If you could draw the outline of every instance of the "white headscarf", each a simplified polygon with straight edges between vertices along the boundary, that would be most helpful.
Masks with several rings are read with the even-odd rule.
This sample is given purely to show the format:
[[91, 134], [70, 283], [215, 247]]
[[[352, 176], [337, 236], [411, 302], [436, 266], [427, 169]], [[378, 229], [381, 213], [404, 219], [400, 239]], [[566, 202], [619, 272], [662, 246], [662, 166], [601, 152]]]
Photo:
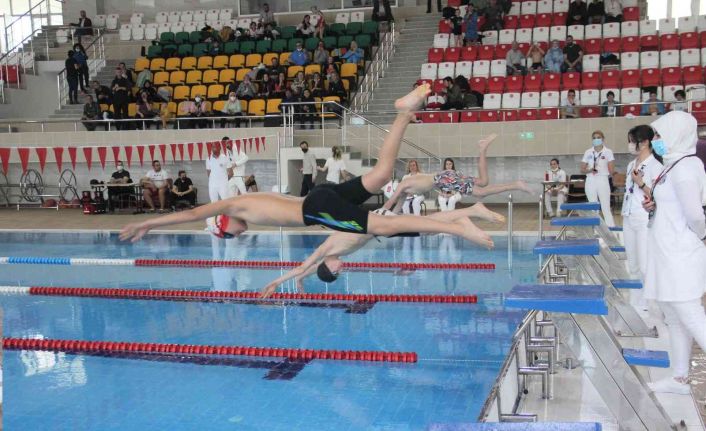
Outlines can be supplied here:
[[696, 153], [696, 144], [698, 139], [697, 128], [697, 121], [691, 114], [679, 111], [671, 111], [652, 123], [651, 125], [661, 137], [664, 141], [667, 151], [663, 157], [665, 166], [668, 166], [675, 162], [682, 157]]

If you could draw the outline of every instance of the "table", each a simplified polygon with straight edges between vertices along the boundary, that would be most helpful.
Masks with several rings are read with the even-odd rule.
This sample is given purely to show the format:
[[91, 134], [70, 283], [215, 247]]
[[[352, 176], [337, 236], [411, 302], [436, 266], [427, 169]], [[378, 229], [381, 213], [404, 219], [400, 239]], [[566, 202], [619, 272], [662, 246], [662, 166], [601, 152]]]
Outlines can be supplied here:
[[[136, 209], [132, 214], [141, 214], [145, 212], [144, 209], [143, 186], [139, 183], [109, 183], [107, 184], [92, 184], [91, 188], [94, 192], [96, 191], [101, 193], [105, 190], [115, 189], [116, 190], [132, 188], [132, 194], [136, 200]], [[107, 201], [108, 210], [112, 212], [112, 200], [109, 193]]]

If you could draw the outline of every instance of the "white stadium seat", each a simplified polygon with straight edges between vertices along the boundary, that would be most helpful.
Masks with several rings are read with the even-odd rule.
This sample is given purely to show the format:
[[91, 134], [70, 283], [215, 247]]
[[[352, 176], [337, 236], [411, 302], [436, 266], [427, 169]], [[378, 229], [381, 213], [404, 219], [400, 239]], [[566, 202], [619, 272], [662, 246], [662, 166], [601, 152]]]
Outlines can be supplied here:
[[350, 22], [364, 22], [364, 12], [362, 11], [354, 11], [356, 12], [352, 12], [351, 15]]
[[622, 0], [622, 4], [623, 8], [632, 7], [638, 7], [638, 0]]
[[207, 11], [206, 16], [206, 20], [209, 21], [217, 21], [219, 18], [220, 14], [220, 10], [218, 9], [212, 9]]
[[600, 55], [596, 54], [587, 54], [589, 55], [584, 55], [582, 64], [583, 68], [583, 72], [596, 72], [600, 71]]
[[639, 36], [639, 24], [634, 21], [624, 21], [621, 25], [620, 33], [622, 37], [635, 36]]
[[182, 32], [184, 31], [185, 23], [183, 22], [180, 22], [176, 23], [172, 23], [169, 30], [175, 33]]
[[641, 88], [622, 88], [620, 92], [620, 102], [624, 104], [633, 104], [640, 103], [641, 99]]
[[621, 36], [621, 27], [619, 23], [607, 23], [603, 24], [602, 31], [602, 38], [616, 37], [616, 38]]
[[559, 92], [555, 91], [542, 91], [540, 98], [540, 107], [559, 107], [559, 100], [560, 96]]
[[600, 103], [599, 98], [600, 94], [598, 89], [584, 89], [580, 91], [580, 96], [581, 104], [585, 106], [590, 105], [599, 105]]
[[137, 25], [133, 25], [132, 32], [132, 39], [135, 40], [144, 40], [145, 36], [145, 30], [146, 26], [143, 24], [135, 24]]
[[498, 42], [498, 31], [492, 30], [490, 31], [485, 31], [481, 33], [484, 36], [482, 42], [483, 45], [496, 45]]
[[646, 51], [640, 53], [640, 69], [656, 68], [660, 67], [659, 66], [659, 52], [655, 51]]
[[348, 24], [350, 20], [350, 14], [346, 12], [339, 12], [338, 14], [337, 12], [335, 19], [335, 23], [337, 23]]
[[155, 17], [155, 22], [159, 24], [168, 22], [168, 13], [163, 11], [159, 12], [158, 12]]
[[659, 20], [658, 27], [660, 35], [667, 34], [676, 33], [676, 19], [663, 18]]
[[503, 93], [502, 98], [502, 109], [515, 109], [520, 108], [521, 94], [519, 93]]
[[502, 77], [506, 76], [507, 72], [506, 59], [497, 59], [491, 61], [490, 76], [496, 77], [497, 76], [502, 76]]
[[132, 25], [130, 24], [122, 24], [119, 31], [119, 37], [121, 41], [130, 41], [132, 37]]
[[106, 17], [106, 28], [110, 30], [115, 30], [118, 28], [119, 16], [120, 15], [115, 14], [111, 14]]
[[535, 0], [533, 1], [523, 1], [521, 5], [521, 14], [524, 15], [528, 14], [533, 15], [537, 14], [537, 1]]
[[233, 13], [233, 9], [229, 8], [225, 8], [220, 10], [219, 17], [218, 19], [221, 21], [229, 21], [232, 17]]
[[521, 3], [513, 2], [510, 9], [508, 13], [509, 16], [517, 16], [521, 15]]
[[515, 33], [515, 40], [519, 43], [528, 43], [526, 44], [532, 43], [532, 29], [526, 28], [522, 28], [524, 29], [517, 29]]
[[106, 15], [96, 15], [92, 21], [93, 26], [96, 27], [105, 27], [106, 23]]
[[133, 13], [130, 19], [130, 23], [134, 25], [142, 24], [142, 22], [144, 15], [143, 13]]
[[553, 12], [553, 4], [552, 0], [541, 0], [537, 2], [537, 9], [536, 13], [541, 14], [545, 13], [550, 14]]
[[240, 28], [245, 29], [249, 28], [250, 24], [253, 20], [252, 18], [242, 18], [242, 17], [238, 19], [238, 22], [237, 27]]
[[680, 59], [679, 50], [664, 50], [660, 52], [660, 68], [674, 67], [678, 67]]
[[162, 33], [171, 31], [171, 27], [170, 23], [162, 23], [159, 25], [158, 32], [158, 37], [162, 37], [161, 36]]
[[499, 44], [511, 44], [514, 40], [515, 42], [515, 30], [511, 29], [507, 30], [501, 30], [499, 33], [499, 38], [498, 40]]
[[187, 23], [189, 23], [193, 21], [193, 11], [182, 11], [180, 15], [180, 22]]
[[[154, 26], [151, 26], [148, 24], [145, 29], [145, 33], [144, 35], [146, 40], [153, 40], [157, 39], [158, 35], [158, 27]], [[155, 24], [156, 26], [156, 23], [151, 23], [151, 24]]]
[[677, 24], [679, 33], [693, 32], [696, 31], [697, 25], [697, 17], [685, 16], [687, 17], [682, 17], [678, 18]]
[[173, 12], [169, 12], [168, 18], [168, 22], [172, 23], [179, 22], [181, 18], [181, 12], [177, 11], [171, 11]]
[[657, 22], [654, 20], [640, 20], [639, 23], [639, 32], [640, 36], [653, 35], [657, 35]]
[[584, 30], [585, 30], [583, 25], [571, 25], [573, 26], [569, 26], [567, 30], [567, 34], [571, 36], [576, 40], [583, 40], [584, 38]]
[[556, 13], [564, 12], [568, 12], [569, 8], [569, 0], [554, 0], [553, 7], [553, 12]]
[[548, 42], [549, 40], [549, 33], [550, 35], [549, 27], [536, 27], [534, 28], [533, 29], [533, 35], [532, 39], [534, 43], [543, 42]]
[[600, 102], [602, 103], [607, 100], [607, 93], [612, 91], [613, 92], [615, 96], [615, 100], [618, 101], [620, 100], [620, 89], [614, 88], [605, 88], [600, 90]]
[[585, 26], [585, 39], [600, 39], [602, 36], [602, 25], [598, 24], [593, 24]]
[[206, 17], [206, 11], [202, 10], [197, 10], [199, 11], [194, 11], [192, 19], [192, 21], [198, 22], [202, 22], [207, 20]]
[[666, 86], [662, 87], [662, 95], [663, 99], [662, 100], [666, 102], [672, 102], [676, 101], [676, 97], [674, 95], [675, 92], [679, 90], [684, 90], [684, 87], [680, 85], [673, 85], [669, 86]]
[[191, 33], [190, 32], [198, 30], [197, 25], [195, 22], [187, 22], [189, 23], [184, 23], [184, 31]]
[[500, 109], [502, 97], [501, 94], [490, 93], [484, 95], [483, 104], [483, 109]]
[[564, 26], [552, 26], [550, 29], [550, 40], [553, 40], [566, 41], [567, 28], [564, 24]]
[[620, 54], [621, 70], [639, 69], [639, 61], [640, 57], [638, 52], [625, 52]]
[[443, 62], [438, 64], [437, 69], [437, 73], [438, 79], [443, 79], [447, 77], [456, 78], [455, 69], [455, 62]]
[[706, 100], [706, 86], [702, 84], [691, 84], [684, 87], [687, 94], [687, 98], [690, 100], [697, 100], [699, 101]]
[[697, 28], [699, 32], [704, 31], [706, 31], [706, 15], [699, 15], [697, 18]]
[[521, 108], [539, 108], [540, 104], [540, 92], [526, 92], [521, 94]]
[[470, 79], [472, 75], [472, 69], [473, 63], [470, 61], [461, 61], [456, 63], [455, 67], [456, 75], [464, 76], [466, 79]]
[[433, 48], [442, 48], [444, 49], [449, 47], [449, 34], [439, 33], [440, 34], [435, 34], [433, 42]]
[[421, 67], [421, 73], [420, 75], [421, 79], [428, 79], [433, 80], [437, 79], [437, 64], [435, 63], [424, 63]]
[[684, 49], [680, 51], [680, 61], [681, 67], [696, 66], [701, 65], [700, 50], [698, 49]]
[[483, 77], [488, 78], [490, 73], [490, 60], [477, 60], [473, 62], [472, 77]]

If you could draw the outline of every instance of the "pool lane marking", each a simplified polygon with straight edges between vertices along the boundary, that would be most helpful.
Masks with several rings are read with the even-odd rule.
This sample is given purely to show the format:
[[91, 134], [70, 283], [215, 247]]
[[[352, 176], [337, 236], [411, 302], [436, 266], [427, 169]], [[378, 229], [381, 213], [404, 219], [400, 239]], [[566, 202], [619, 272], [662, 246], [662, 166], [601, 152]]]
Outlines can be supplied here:
[[149, 353], [224, 356], [272, 357], [279, 357], [291, 360], [337, 360], [416, 363], [418, 359], [417, 352], [362, 351], [265, 347], [243, 346], [191, 345], [179, 344], [130, 342], [43, 339], [15, 338], [3, 338], [2, 343], [3, 348], [7, 350], [33, 350], [63, 352], [78, 354], [84, 353], [88, 354], [101, 353], [108, 355], [112, 353], [122, 354], [127, 353]]

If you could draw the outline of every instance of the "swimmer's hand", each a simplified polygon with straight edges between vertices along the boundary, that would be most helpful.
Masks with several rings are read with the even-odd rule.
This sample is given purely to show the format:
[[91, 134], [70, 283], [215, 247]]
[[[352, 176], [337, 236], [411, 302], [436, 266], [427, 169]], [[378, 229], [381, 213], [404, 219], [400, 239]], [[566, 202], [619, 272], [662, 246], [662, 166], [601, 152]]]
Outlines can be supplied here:
[[138, 241], [152, 228], [143, 223], [132, 223], [127, 225], [121, 230], [119, 238], [123, 241], [131, 240], [133, 243]]
[[279, 285], [279, 283], [275, 282], [269, 283], [266, 287], [261, 290], [260, 298], [265, 299], [271, 296]]

